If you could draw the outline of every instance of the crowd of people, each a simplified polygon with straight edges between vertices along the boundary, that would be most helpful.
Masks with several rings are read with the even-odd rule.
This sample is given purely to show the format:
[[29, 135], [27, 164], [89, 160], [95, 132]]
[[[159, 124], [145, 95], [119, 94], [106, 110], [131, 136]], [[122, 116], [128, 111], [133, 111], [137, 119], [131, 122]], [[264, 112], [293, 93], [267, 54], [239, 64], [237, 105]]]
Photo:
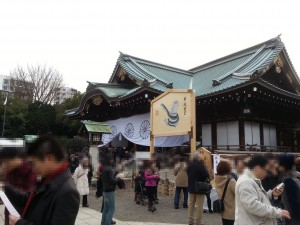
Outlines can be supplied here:
[[[270, 153], [263, 155], [255, 155], [242, 161], [238, 164], [242, 172], [239, 174], [235, 173], [233, 177], [230, 161], [222, 160], [217, 167], [217, 174], [215, 178], [216, 190], [220, 199], [222, 198], [224, 191], [227, 192], [223, 198], [224, 209], [222, 212], [222, 217], [223, 225], [229, 225], [233, 224], [238, 225], [249, 224], [296, 225], [300, 225], [300, 183], [299, 164], [300, 160], [294, 158], [293, 154], [283, 154], [276, 156]], [[227, 182], [227, 190], [224, 190]]]
[[[174, 168], [175, 182], [176, 187], [174, 199], [174, 208], [179, 209], [180, 195], [183, 197], [183, 208], [188, 208], [188, 217], [190, 225], [199, 225], [203, 224], [203, 212], [207, 212], [203, 208], [205, 196], [207, 200], [208, 211], [213, 213], [213, 210], [221, 214], [223, 225], [267, 224], [290, 225], [300, 225], [300, 158], [295, 159], [294, 155], [286, 153], [277, 156], [271, 153], [255, 155], [246, 158], [242, 160], [237, 160], [233, 161], [224, 159], [221, 160], [217, 167], [217, 173], [214, 177], [215, 188], [218, 198], [212, 205], [210, 195], [212, 189], [212, 185], [205, 185], [206, 183], [210, 184], [210, 177], [200, 153], [196, 152], [193, 156], [193, 160], [189, 161], [181, 158]], [[194, 211], [196, 211], [196, 217], [194, 217]]]
[[[187, 208], [188, 225], [203, 225], [204, 202], [207, 198], [208, 213], [220, 213], [223, 225], [254, 225], [258, 224], [273, 225], [300, 225], [300, 158], [295, 159], [294, 155], [286, 153], [277, 156], [269, 153], [265, 155], [254, 155], [241, 160], [236, 160], [234, 164], [230, 160], [222, 159], [217, 166], [217, 172], [214, 176], [214, 185], [211, 184], [211, 177], [199, 152], [195, 152], [190, 160], [184, 157], [180, 158], [174, 167], [175, 182], [174, 209]], [[1, 178], [0, 186], [21, 216], [11, 215], [5, 210], [5, 225], [46, 225], [51, 224], [60, 225], [74, 225], [80, 205], [80, 195], [83, 207], [89, 207], [88, 199], [93, 171], [92, 161], [89, 152], [85, 150], [80, 153], [71, 153], [67, 159], [64, 151], [55, 139], [49, 136], [43, 136], [28, 146], [26, 155], [17, 148], [12, 147], [2, 148], [0, 152]], [[102, 197], [102, 218], [101, 225], [109, 225], [117, 223], [112, 219], [115, 212], [115, 188], [125, 189], [124, 177], [123, 173], [125, 164], [121, 159], [117, 165], [112, 150], [107, 149], [100, 154], [101, 160], [97, 171], [98, 175], [96, 198]], [[135, 184], [135, 203], [148, 205], [148, 210], [152, 213], [156, 211], [155, 204], [158, 204], [158, 185], [160, 181], [159, 162], [154, 154], [150, 160], [144, 161], [137, 174], [134, 178]], [[212, 204], [210, 197], [213, 185], [218, 197]]]

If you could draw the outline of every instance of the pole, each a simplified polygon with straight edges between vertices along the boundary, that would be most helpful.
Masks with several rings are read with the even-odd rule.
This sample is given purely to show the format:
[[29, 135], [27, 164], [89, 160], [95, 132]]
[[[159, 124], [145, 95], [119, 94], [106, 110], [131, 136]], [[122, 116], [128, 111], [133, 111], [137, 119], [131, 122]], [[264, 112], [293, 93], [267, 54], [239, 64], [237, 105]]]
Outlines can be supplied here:
[[153, 103], [151, 102], [150, 117], [151, 132], [150, 133], [150, 158], [151, 158], [154, 152], [154, 143], [153, 128], [154, 119], [153, 116]]
[[6, 104], [7, 104], [6, 102], [4, 109], [5, 109], [4, 112], [3, 124], [2, 131], [2, 137], [4, 137], [5, 121], [6, 117]]
[[196, 105], [195, 94], [192, 89], [191, 91], [190, 89], [191, 95], [191, 127], [191, 134], [190, 141], [191, 153], [190, 157], [192, 158], [194, 153], [196, 150]]

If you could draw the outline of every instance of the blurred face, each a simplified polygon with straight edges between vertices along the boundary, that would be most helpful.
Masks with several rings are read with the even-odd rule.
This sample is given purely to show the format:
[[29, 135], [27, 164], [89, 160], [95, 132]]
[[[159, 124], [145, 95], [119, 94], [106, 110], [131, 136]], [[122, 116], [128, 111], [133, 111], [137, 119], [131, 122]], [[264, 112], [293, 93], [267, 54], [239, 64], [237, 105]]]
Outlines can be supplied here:
[[267, 175], [269, 170], [269, 166], [267, 165], [264, 167], [258, 166], [258, 165], [253, 168], [253, 172], [258, 179], [263, 180]]
[[46, 176], [47, 172], [46, 171], [47, 164], [45, 160], [42, 160], [36, 157], [31, 157], [27, 160], [31, 162], [33, 170], [38, 176], [42, 176], [42, 177]]
[[89, 165], [89, 160], [83, 160], [82, 165], [84, 167], [88, 167]]
[[57, 163], [55, 157], [52, 155], [46, 155], [42, 160], [37, 157], [30, 157], [29, 156], [28, 161], [31, 162], [33, 170], [38, 176], [44, 177], [48, 175]]
[[270, 159], [268, 160], [269, 168], [270, 169], [272, 169], [277, 167], [277, 161], [274, 159]]
[[241, 172], [242, 174], [245, 168], [244, 162], [241, 160], [240, 159], [237, 163], [236, 167], [237, 173], [241, 174]]

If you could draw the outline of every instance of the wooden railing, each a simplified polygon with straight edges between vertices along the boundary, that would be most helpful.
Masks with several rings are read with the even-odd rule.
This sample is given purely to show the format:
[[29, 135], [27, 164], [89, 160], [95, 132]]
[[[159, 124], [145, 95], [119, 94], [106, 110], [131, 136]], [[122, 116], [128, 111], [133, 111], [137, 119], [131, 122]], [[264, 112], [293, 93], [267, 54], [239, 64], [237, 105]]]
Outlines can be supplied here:
[[300, 152], [300, 147], [282, 146], [275, 146], [255, 145], [205, 145], [201, 147], [203, 147], [212, 152], [216, 151], [214, 150], [219, 150], [238, 151], [242, 151], [261, 152]]

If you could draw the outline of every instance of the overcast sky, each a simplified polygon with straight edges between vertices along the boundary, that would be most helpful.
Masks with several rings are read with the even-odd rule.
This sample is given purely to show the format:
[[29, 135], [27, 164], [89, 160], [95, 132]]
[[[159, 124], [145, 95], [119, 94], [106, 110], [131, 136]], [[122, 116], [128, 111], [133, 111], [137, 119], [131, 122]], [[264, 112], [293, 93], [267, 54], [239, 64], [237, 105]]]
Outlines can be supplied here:
[[138, 57], [184, 69], [190, 69], [199, 65], [270, 39], [280, 34], [296, 69], [300, 75], [300, 32], [299, 27], [300, 15], [299, 11], [300, 1], [296, 0], [279, 1], [275, 0], [253, 0], [249, 1], [241, 0], [132, 0], [50, 0], [46, 1], [38, 0], [1, 0], [0, 5], [0, 74], [5, 75], [18, 65], [25, 65], [46, 64], [55, 68], [64, 75], [65, 85], [84, 91], [87, 85], [86, 81], [107, 82], [112, 73], [120, 51]]

